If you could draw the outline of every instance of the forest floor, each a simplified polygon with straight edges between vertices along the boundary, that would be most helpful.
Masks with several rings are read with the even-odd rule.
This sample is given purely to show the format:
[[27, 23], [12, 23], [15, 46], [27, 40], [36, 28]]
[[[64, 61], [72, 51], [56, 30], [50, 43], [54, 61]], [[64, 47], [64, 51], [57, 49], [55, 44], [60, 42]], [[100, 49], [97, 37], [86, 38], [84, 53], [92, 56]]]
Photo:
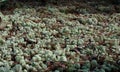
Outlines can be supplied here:
[[89, 1], [91, 2], [76, 2], [70, 3], [72, 2], [65, 3], [61, 2], [58, 4], [48, 4], [45, 6], [40, 6], [40, 3], [36, 2], [29, 2], [23, 3], [21, 2], [14, 7], [12, 6], [5, 7], [5, 9], [1, 9], [0, 16], [0, 72], [120, 72], [120, 5], [114, 5], [109, 3], [101, 2], [103, 1], [99, 2]]

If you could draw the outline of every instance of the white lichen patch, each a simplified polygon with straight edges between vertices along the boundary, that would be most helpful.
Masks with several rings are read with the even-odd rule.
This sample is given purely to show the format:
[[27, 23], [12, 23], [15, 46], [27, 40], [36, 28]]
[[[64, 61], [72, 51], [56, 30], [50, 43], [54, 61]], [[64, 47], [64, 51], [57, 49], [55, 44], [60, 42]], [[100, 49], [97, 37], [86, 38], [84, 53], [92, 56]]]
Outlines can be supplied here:
[[[112, 62], [117, 63], [115, 62], [119, 59], [120, 49], [120, 27], [119, 22], [120, 18], [120, 14], [107, 15], [99, 14], [86, 14], [87, 10], [87, 9], [80, 10], [80, 12], [85, 12], [85, 14], [77, 14], [66, 12], [67, 11], [69, 7], [63, 7], [63, 10], [58, 7], [52, 8], [53, 7], [43, 8], [40, 7], [42, 11], [36, 11], [36, 8], [16, 8], [13, 13], [13, 15], [5, 15], [0, 12], [0, 17], [2, 21], [0, 23], [0, 70], [6, 69], [7, 71], [6, 65], [11, 71], [15, 72], [30, 72], [28, 71], [37, 72], [43, 72], [48, 69], [53, 67], [52, 66], [50, 66], [55, 64], [56, 67], [60, 67], [64, 69], [68, 68], [70, 69], [68, 72], [77, 68], [78, 70], [78, 67], [84, 69], [84, 68], [87, 70], [84, 71], [89, 72], [87, 68], [89, 71], [90, 66], [92, 66], [91, 69], [95, 67], [97, 67], [95, 69], [99, 68], [99, 66], [102, 67], [102, 65], [97, 65], [100, 63], [95, 60], [102, 61], [104, 65], [105, 61]], [[73, 65], [69, 68], [69, 67], [69, 62]], [[88, 59], [89, 61], [85, 63]], [[58, 64], [54, 63], [58, 62]], [[64, 63], [65, 61], [65, 64], [61, 64]], [[54, 71], [58, 72], [57, 70]], [[104, 72], [108, 70], [103, 71]], [[54, 70], [54, 65], [53, 68]]]

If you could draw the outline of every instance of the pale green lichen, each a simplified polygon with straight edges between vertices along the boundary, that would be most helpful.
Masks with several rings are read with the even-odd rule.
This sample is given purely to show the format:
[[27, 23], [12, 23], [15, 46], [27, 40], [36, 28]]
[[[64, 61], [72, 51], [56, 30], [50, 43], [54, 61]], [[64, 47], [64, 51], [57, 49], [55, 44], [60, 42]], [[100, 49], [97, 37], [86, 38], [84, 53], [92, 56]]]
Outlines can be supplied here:
[[0, 39], [0, 46], [4, 45], [5, 41], [1, 38]]
[[[10, 72], [14, 71], [23, 72], [34, 71], [38, 72], [38, 70], [44, 71], [48, 68], [47, 63], [51, 62], [54, 65], [57, 61], [58, 63], [60, 62], [63, 67], [63, 68], [59, 68], [55, 71], [60, 71], [64, 70], [64, 69], [64, 65], [67, 72], [68, 71], [89, 72], [89, 70], [94, 71], [102, 72], [114, 70], [118, 70], [118, 68], [116, 68], [111, 64], [110, 66], [109, 62], [114, 62], [116, 66], [119, 64], [115, 61], [119, 59], [120, 48], [119, 41], [120, 28], [119, 25], [119, 14], [114, 14], [110, 16], [101, 14], [80, 14], [75, 15], [71, 13], [65, 14], [68, 8], [66, 6], [64, 11], [64, 9], [60, 10], [56, 8], [57, 9], [50, 8], [46, 11], [45, 12], [45, 17], [43, 17], [42, 13], [38, 11], [37, 13], [35, 9], [31, 8], [26, 9], [26, 8], [23, 9], [19, 8], [21, 9], [16, 8], [13, 15], [4, 15], [0, 12], [0, 17], [2, 18], [2, 22], [7, 23], [7, 25], [4, 30], [0, 31], [0, 61], [0, 66], [4, 66], [7, 65], [7, 67], [1, 67], [0, 70], [4, 72], [5, 71]], [[104, 61], [108, 61], [108, 63], [104, 63], [102, 64], [100, 69], [98, 69], [99, 65], [99, 61], [97, 60]], [[87, 9], [83, 9], [79, 12], [87, 13]], [[13, 26], [12, 21], [15, 21]], [[4, 64], [8, 62], [10, 64]], [[72, 65], [68, 65], [69, 62]], [[28, 43], [30, 42], [28, 41], [32, 42], [34, 43]], [[90, 60], [86, 62], [85, 63], [86, 60]], [[65, 65], [63, 63], [61, 62], [65, 62]], [[44, 11], [42, 11], [43, 13], [44, 15]], [[57, 11], [54, 13], [52, 12]], [[38, 16], [35, 15], [38, 14]], [[60, 67], [62, 66], [57, 66]]]

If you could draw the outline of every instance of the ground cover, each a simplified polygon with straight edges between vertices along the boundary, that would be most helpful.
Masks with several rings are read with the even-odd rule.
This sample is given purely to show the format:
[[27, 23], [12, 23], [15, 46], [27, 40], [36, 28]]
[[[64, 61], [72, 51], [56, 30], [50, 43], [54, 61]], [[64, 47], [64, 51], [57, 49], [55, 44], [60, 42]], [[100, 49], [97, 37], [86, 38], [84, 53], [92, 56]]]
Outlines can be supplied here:
[[15, 7], [11, 6], [5, 8], [7, 9], [2, 9], [0, 13], [0, 72], [90, 72], [119, 72], [120, 70], [120, 14], [120, 10], [119, 5], [115, 5], [109, 4], [107, 5], [102, 2], [97, 4], [96, 2], [80, 3], [74, 2], [76, 3], [62, 3], [65, 5], [57, 5], [49, 4], [45, 6], [39, 6], [39, 3], [35, 3], [31, 2], [33, 3], [21, 3]]

